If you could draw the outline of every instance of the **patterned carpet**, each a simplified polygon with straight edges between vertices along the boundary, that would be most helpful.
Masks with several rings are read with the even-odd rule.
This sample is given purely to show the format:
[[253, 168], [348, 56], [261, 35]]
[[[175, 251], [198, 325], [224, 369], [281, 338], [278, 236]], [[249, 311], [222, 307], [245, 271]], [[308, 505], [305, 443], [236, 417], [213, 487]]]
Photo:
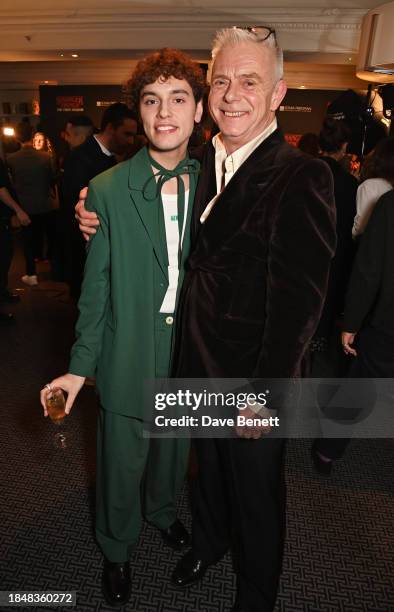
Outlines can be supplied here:
[[[100, 597], [101, 556], [93, 537], [95, 465], [94, 450], [96, 402], [93, 388], [84, 388], [66, 424], [70, 445], [63, 451], [52, 444], [55, 426], [43, 418], [38, 399], [39, 390], [43, 384], [66, 369], [75, 312], [68, 300], [64, 285], [49, 281], [47, 266], [40, 264], [41, 280], [39, 287], [21, 290], [22, 303], [12, 308], [17, 320], [16, 326], [0, 329], [0, 402], [1, 416], [0, 441], [0, 590], [76, 590], [78, 612], [111, 610]], [[313, 472], [309, 456], [310, 442], [299, 440], [288, 444], [286, 471], [288, 486], [288, 529], [285, 559], [277, 610], [283, 612], [394, 612], [394, 571], [393, 440], [353, 441], [345, 458], [339, 461], [331, 478], [327, 481]], [[167, 550], [152, 527], [145, 524], [136, 553], [132, 560], [133, 595], [124, 612], [226, 612], [231, 609], [234, 593], [234, 581], [229, 557], [209, 571], [202, 584], [183, 591], [171, 587], [168, 579], [179, 554]], [[179, 503], [180, 515], [190, 525], [186, 486]], [[14, 261], [14, 287], [20, 287], [21, 262], [19, 256]], [[20, 609], [46, 611], [49, 607], [25, 607]]]

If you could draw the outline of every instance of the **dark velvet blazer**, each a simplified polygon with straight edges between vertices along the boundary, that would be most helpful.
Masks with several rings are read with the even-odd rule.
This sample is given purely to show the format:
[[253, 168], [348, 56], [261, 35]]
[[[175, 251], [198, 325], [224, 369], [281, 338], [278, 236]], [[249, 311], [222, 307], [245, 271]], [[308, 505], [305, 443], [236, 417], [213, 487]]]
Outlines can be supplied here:
[[292, 377], [299, 374], [301, 360], [318, 323], [325, 295], [330, 265], [336, 245], [334, 197], [332, 176], [325, 162], [311, 158], [287, 144], [279, 128], [258, 147], [242, 165], [218, 198], [205, 224], [201, 225], [199, 219], [207, 204], [216, 195], [215, 153], [211, 144], [206, 146], [195, 201], [192, 235], [193, 242], [179, 308], [173, 372], [176, 377]]

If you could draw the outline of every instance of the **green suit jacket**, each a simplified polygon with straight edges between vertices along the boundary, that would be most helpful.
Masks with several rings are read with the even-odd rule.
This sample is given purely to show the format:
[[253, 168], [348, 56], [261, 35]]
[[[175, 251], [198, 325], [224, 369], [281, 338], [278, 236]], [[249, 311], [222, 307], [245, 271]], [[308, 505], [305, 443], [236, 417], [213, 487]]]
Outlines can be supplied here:
[[[90, 182], [86, 207], [97, 212], [101, 225], [89, 245], [79, 307], [80, 313], [76, 328], [77, 339], [72, 349], [69, 371], [80, 376], [95, 376], [101, 403], [104, 408], [115, 413], [140, 418], [144, 418], [144, 380], [155, 378], [155, 322], [157, 318], [157, 297], [163, 299], [168, 285], [167, 255], [160, 228], [157, 199], [146, 199], [143, 195], [143, 189], [149, 179], [149, 192], [155, 191], [156, 185], [145, 147], [132, 158], [99, 175]], [[190, 175], [190, 196], [184, 238], [178, 288], [178, 293], [184, 276], [184, 265], [190, 249], [190, 222], [193, 199], [197, 177]]]

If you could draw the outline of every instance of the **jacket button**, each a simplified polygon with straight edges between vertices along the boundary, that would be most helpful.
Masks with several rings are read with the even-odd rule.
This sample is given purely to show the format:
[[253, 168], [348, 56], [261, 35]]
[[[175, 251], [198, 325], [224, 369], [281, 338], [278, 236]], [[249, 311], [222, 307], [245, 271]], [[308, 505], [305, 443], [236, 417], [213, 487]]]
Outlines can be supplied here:
[[174, 320], [172, 316], [167, 316], [165, 320], [166, 324], [171, 325], [172, 325]]

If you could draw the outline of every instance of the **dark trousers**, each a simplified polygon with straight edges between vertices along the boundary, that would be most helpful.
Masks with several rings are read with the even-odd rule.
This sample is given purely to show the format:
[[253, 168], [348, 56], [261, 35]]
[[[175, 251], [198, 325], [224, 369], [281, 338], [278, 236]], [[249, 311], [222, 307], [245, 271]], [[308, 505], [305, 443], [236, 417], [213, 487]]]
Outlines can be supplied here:
[[259, 440], [233, 439], [195, 439], [195, 445], [198, 462], [198, 472], [193, 491], [193, 548], [200, 559], [209, 564], [217, 562], [228, 550], [232, 551], [234, 567], [237, 577], [237, 598], [243, 608], [249, 612], [270, 612], [274, 609], [282, 563], [285, 528], [285, 488], [283, 470], [284, 440], [263, 438]]
[[11, 223], [10, 219], [0, 219], [0, 294], [4, 294], [7, 290], [8, 284], [8, 276], [13, 254], [13, 245], [11, 229]]
[[31, 219], [31, 223], [27, 226], [23, 227], [22, 231], [23, 233], [23, 242], [25, 262], [26, 274], [30, 276], [36, 274], [36, 267], [34, 259], [35, 257], [35, 240], [34, 221], [34, 217], [32, 214]]
[[33, 235], [33, 246], [34, 258], [41, 259], [52, 259], [54, 255], [56, 223], [56, 217], [57, 211], [53, 210], [53, 211], [32, 215]]
[[50, 258], [53, 256], [54, 245], [55, 211], [43, 213], [30, 215], [31, 223], [27, 226], [23, 228], [24, 253], [26, 266], [26, 275], [35, 275], [36, 271], [35, 258], [43, 258], [45, 240], [46, 238], [47, 257]]
[[[354, 406], [356, 412], [364, 410], [366, 406], [373, 406], [376, 399], [373, 382], [369, 383], [367, 379], [380, 378], [394, 378], [394, 335], [376, 329], [372, 327], [366, 327], [360, 331], [356, 338], [357, 357], [352, 357], [347, 379], [364, 379], [358, 390], [357, 405]], [[319, 438], [314, 442], [315, 449], [326, 457], [334, 460], [340, 458], [344, 453], [350, 441], [348, 438]], [[329, 404], [326, 412], [329, 412]]]
[[65, 276], [70, 289], [70, 296], [77, 301], [80, 296], [86, 258], [86, 243], [76, 224], [74, 219], [70, 222], [69, 219], [64, 227], [64, 254]]

